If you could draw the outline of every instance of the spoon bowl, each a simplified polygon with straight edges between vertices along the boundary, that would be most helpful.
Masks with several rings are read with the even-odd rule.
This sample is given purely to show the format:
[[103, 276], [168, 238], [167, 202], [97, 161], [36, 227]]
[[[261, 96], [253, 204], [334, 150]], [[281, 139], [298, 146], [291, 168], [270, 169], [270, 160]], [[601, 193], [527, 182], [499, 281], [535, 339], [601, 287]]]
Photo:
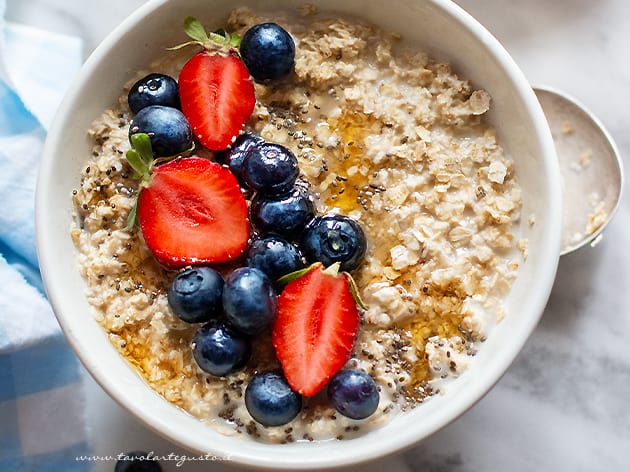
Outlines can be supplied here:
[[622, 164], [618, 150], [613, 140], [600, 121], [582, 105], [562, 92], [546, 87], [533, 87], [550, 127], [559, 162], [562, 180], [563, 202], [563, 216], [561, 256], [570, 253], [588, 244], [595, 245], [600, 241], [604, 229], [612, 219], [620, 202], [624, 178]]

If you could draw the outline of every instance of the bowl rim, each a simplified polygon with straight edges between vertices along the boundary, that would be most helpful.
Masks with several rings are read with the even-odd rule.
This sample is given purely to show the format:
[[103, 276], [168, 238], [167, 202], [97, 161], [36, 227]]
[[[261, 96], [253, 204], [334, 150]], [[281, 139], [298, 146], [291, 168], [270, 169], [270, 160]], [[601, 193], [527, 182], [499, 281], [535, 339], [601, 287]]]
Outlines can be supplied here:
[[[475, 382], [469, 395], [450, 400], [449, 412], [438, 422], [425, 430], [419, 439], [418, 433], [410, 430], [401, 431], [396, 437], [386, 438], [381, 442], [371, 441], [371, 434], [343, 443], [357, 445], [348, 449], [361, 451], [360, 455], [340, 454], [330, 442], [319, 442], [329, 453], [312, 454], [308, 457], [292, 454], [283, 461], [266, 453], [268, 445], [245, 448], [246, 442], [233, 441], [234, 445], [224, 450], [209, 447], [191, 435], [169, 429], [169, 419], [183, 415], [173, 408], [163, 416], [149, 414], [141, 400], [126, 395], [123, 387], [101, 371], [96, 357], [84, 351], [79, 335], [63, 312], [64, 301], [59, 297], [54, 274], [58, 270], [51, 255], [55, 250], [54, 244], [46, 236], [45, 216], [47, 205], [47, 195], [51, 190], [50, 176], [55, 165], [55, 151], [60, 145], [62, 124], [68, 119], [80, 90], [78, 86], [91, 74], [96, 66], [126, 31], [147, 15], [167, 4], [170, 0], [150, 0], [138, 8], [112, 31], [88, 58], [61, 105], [46, 140], [37, 183], [35, 215], [38, 257], [45, 288], [55, 314], [69, 343], [87, 370], [108, 395], [152, 430], [185, 449], [229, 458], [239, 465], [276, 470], [285, 469], [324, 469], [341, 466], [354, 465], [383, 457], [410, 447], [447, 425], [477, 403], [500, 379], [520, 351], [539, 321], [552, 288], [560, 253], [561, 192], [552, 186], [543, 189], [551, 195], [549, 212], [559, 218], [551, 218], [543, 256], [549, 260], [547, 270], [541, 271], [540, 285], [548, 291], [539, 295], [529, 308], [528, 322], [519, 336], [513, 339], [506, 356], [491, 369], [483, 372], [484, 381]], [[539, 140], [539, 146], [545, 156], [542, 161], [551, 181], [560, 181], [560, 175], [550, 131], [541, 108], [532, 89], [518, 66], [497, 39], [466, 11], [450, 0], [424, 0], [445, 12], [482, 42], [510, 78], [513, 86], [525, 105]], [[287, 452], [304, 447], [290, 444], [281, 447]], [[191, 416], [192, 421], [202, 423]]]

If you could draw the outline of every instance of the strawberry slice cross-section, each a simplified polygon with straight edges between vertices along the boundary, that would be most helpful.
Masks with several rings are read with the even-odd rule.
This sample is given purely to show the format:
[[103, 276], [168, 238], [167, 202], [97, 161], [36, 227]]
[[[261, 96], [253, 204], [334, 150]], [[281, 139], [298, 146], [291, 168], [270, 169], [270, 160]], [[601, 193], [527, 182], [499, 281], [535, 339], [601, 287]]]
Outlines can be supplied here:
[[178, 82], [179, 95], [182, 111], [188, 120], [197, 138], [202, 145], [213, 151], [221, 151], [229, 147], [240, 133], [253, 112], [256, 100], [253, 80], [239, 54], [240, 36], [224, 32], [207, 32], [202, 24], [193, 17], [188, 16], [184, 22], [184, 31], [192, 40], [169, 49], [174, 50], [190, 45], [202, 46], [203, 50], [190, 58], [184, 65], [179, 73]]
[[233, 55], [224, 56], [204, 51], [193, 56], [183, 67], [179, 76], [179, 90], [182, 109], [199, 141], [207, 148], [216, 151], [225, 149], [231, 144], [251, 115], [255, 104], [254, 86], [248, 71], [242, 61]]
[[138, 199], [137, 218], [144, 240], [158, 262], [169, 269], [180, 268], [187, 265], [220, 263], [230, 261], [241, 255], [246, 247], [249, 236], [249, 223], [247, 217], [247, 205], [236, 179], [229, 170], [219, 164], [200, 157], [186, 157], [153, 167], [148, 186], [142, 189]]
[[287, 381], [293, 390], [305, 396], [312, 396], [322, 389], [334, 374], [342, 368], [349, 358], [359, 326], [359, 313], [347, 273], [338, 273], [339, 263], [326, 269], [318, 262], [306, 274], [288, 283], [280, 295], [278, 301], [278, 311], [271, 338]]

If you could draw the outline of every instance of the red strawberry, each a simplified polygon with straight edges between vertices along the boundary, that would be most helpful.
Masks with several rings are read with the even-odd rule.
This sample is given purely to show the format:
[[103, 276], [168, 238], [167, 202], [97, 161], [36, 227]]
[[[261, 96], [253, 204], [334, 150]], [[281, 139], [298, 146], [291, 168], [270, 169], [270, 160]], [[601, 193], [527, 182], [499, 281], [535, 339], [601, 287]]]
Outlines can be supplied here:
[[247, 69], [241, 60], [234, 56], [212, 55], [204, 51], [193, 56], [183, 67], [179, 76], [179, 91], [182, 110], [198, 139], [205, 147], [216, 151], [225, 149], [232, 143], [252, 114], [255, 103], [254, 85]]
[[228, 169], [216, 163], [200, 157], [181, 158], [159, 165], [153, 161], [149, 135], [136, 134], [131, 137], [135, 148], [127, 153], [127, 159], [142, 180], [137, 204], [130, 216], [129, 222], [131, 227], [137, 218], [145, 242], [157, 260], [168, 269], [180, 268], [187, 265], [227, 262], [241, 255], [246, 247], [249, 236], [249, 226], [247, 205], [236, 178]]
[[225, 32], [206, 32], [202, 24], [193, 17], [187, 17], [184, 22], [184, 31], [193, 40], [170, 49], [177, 49], [191, 44], [203, 46], [204, 50], [191, 58], [180, 71], [178, 82], [181, 107], [199, 141], [206, 147], [215, 151], [224, 150], [232, 143], [252, 114], [255, 104], [255, 94], [253, 81], [246, 66], [238, 57], [239, 37]]
[[316, 263], [308, 273], [288, 283], [278, 298], [278, 311], [273, 330], [272, 341], [286, 378], [292, 389], [305, 396], [315, 395], [348, 360], [359, 326], [359, 315], [356, 302], [351, 291], [347, 273], [338, 274], [339, 263], [324, 270], [321, 263]]

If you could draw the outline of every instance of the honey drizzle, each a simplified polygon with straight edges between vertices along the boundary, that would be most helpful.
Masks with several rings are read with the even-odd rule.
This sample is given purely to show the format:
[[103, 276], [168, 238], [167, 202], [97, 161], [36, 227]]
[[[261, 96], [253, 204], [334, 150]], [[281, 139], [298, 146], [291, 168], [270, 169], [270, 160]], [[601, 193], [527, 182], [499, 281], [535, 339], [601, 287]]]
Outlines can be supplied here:
[[[159, 343], [166, 346], [166, 352], [175, 352], [180, 351], [184, 354], [183, 367], [169, 356], [159, 358], [147, 346], [147, 342], [143, 339], [142, 332], [147, 326], [143, 323], [125, 325], [119, 329], [111, 331], [110, 340], [126, 359], [150, 385], [172, 402], [181, 406], [183, 405], [180, 392], [174, 390], [162, 391], [159, 385], [164, 384], [165, 378], [173, 379], [177, 377], [194, 375], [193, 371], [189, 366], [194, 364], [188, 349], [182, 351], [177, 347], [183, 343], [188, 344], [194, 333], [194, 327], [182, 331], [178, 331], [176, 335], [170, 334], [166, 336]], [[157, 372], [158, 378], [155, 378]]]
[[341, 144], [327, 153], [326, 166], [328, 172], [336, 177], [323, 201], [328, 209], [337, 208], [346, 213], [359, 209], [365, 209], [361, 203], [360, 191], [368, 184], [369, 177], [373, 169], [372, 163], [364, 155], [365, 138], [374, 132], [372, 128], [379, 122], [369, 115], [345, 112], [338, 118], [329, 120], [331, 129], [341, 138]]
[[[448, 339], [456, 336], [464, 338], [465, 334], [461, 327], [465, 315], [462, 310], [464, 295], [460, 287], [450, 285], [446, 287], [439, 287], [433, 284], [426, 284], [422, 289], [422, 293], [417, 296], [430, 298], [429, 303], [416, 306], [428, 306], [432, 309], [425, 311], [419, 310], [403, 328], [412, 345], [416, 347], [418, 351], [424, 353], [426, 344], [429, 338], [435, 336]], [[411, 368], [410, 392], [412, 396], [432, 378], [426, 353]]]

